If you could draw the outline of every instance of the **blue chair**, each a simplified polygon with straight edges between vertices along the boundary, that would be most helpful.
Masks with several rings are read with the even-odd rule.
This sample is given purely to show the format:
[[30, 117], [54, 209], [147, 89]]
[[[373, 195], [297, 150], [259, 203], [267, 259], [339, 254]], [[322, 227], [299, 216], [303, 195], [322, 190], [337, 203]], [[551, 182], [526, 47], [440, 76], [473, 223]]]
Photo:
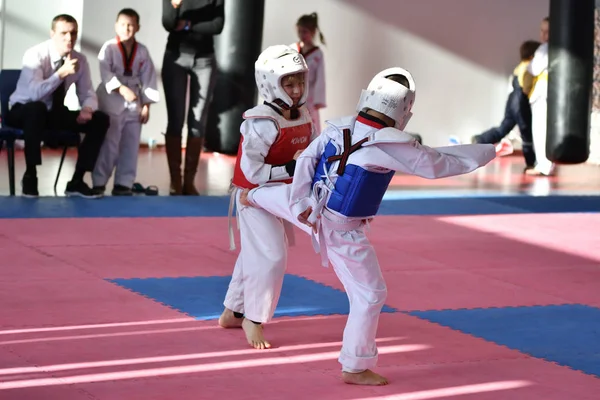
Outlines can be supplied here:
[[[16, 139], [23, 139], [23, 130], [8, 126], [6, 120], [9, 110], [9, 97], [15, 91], [21, 70], [7, 70], [0, 71], [0, 111], [2, 116], [0, 126], [0, 152], [4, 144], [6, 144], [9, 175], [9, 187], [11, 196], [15, 196], [15, 174], [14, 145]], [[54, 189], [55, 195], [59, 178], [68, 148], [74, 146], [78, 146], [80, 141], [80, 136], [78, 132], [64, 131], [50, 131], [46, 133], [56, 138], [63, 148], [62, 154], [54, 185]]]

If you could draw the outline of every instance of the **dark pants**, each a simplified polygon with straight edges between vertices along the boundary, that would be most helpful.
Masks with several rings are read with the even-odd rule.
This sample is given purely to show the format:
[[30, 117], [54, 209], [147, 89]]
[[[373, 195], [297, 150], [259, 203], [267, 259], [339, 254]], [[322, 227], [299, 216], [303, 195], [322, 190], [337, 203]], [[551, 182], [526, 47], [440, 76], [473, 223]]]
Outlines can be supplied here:
[[197, 58], [190, 54], [182, 54], [167, 50], [164, 56], [162, 70], [162, 76], [168, 119], [166, 135], [181, 137], [185, 118], [188, 83], [189, 77], [189, 106], [187, 118], [188, 136], [193, 137], [203, 137], [205, 133], [208, 110], [208, 106], [211, 100], [215, 82], [215, 57]]
[[484, 132], [476, 137], [477, 143], [485, 143], [494, 144], [500, 142], [504, 137], [508, 135], [515, 126], [519, 127], [522, 140], [522, 149], [524, 158], [527, 166], [534, 167], [536, 159], [533, 147], [532, 130], [532, 116], [530, 104], [528, 99], [521, 90], [517, 89], [510, 94], [506, 105], [504, 118], [499, 127], [492, 128]]
[[12, 106], [8, 114], [7, 121], [9, 125], [23, 130], [25, 146], [24, 152], [27, 167], [31, 168], [42, 164], [41, 153], [41, 143], [44, 139], [52, 141], [52, 137], [45, 136], [53, 131], [60, 130], [69, 131], [86, 134], [79, 147], [76, 169], [84, 172], [93, 171], [99, 152], [109, 126], [109, 116], [99, 111], [94, 112], [92, 119], [83, 125], [76, 122], [79, 111], [70, 111], [64, 106], [50, 111], [43, 102], [32, 102], [24, 104], [18, 103]]

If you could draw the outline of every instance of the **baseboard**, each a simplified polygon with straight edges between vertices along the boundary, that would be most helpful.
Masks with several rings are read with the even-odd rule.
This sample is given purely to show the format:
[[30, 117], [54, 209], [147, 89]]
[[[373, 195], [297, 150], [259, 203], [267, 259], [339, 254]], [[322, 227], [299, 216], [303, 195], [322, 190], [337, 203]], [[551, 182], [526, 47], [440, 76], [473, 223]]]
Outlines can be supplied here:
[[[149, 146], [147, 142], [140, 142], [140, 148], [145, 148], [145, 149], [149, 148]], [[164, 144], [162, 143], [156, 143], [158, 144], [154, 144], [152, 148], [155, 148], [164, 147]]]

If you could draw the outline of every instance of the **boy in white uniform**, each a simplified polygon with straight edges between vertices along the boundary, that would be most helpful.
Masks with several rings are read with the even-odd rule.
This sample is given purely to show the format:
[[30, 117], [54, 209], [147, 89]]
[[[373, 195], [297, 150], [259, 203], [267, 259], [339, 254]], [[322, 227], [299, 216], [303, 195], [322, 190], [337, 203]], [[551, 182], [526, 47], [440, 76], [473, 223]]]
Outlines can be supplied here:
[[[265, 102], [245, 112], [241, 130], [242, 135], [232, 181], [232, 207], [242, 189], [249, 189], [275, 183], [289, 184], [292, 180], [297, 152], [305, 149], [314, 137], [315, 133], [309, 112], [304, 105], [308, 92], [306, 86], [308, 70], [304, 59], [297, 51], [287, 46], [279, 45], [266, 48], [255, 63], [255, 76], [260, 95]], [[274, 314], [279, 297], [287, 263], [286, 228], [282, 220], [263, 210], [244, 206], [237, 203], [241, 248], [224, 303], [225, 309], [218, 322], [224, 328], [242, 327], [251, 346], [258, 349], [265, 349], [272, 346], [263, 336], [262, 324], [270, 321]], [[233, 241], [233, 233], [230, 225], [230, 240]]]
[[139, 14], [131, 9], [124, 9], [119, 12], [115, 26], [117, 37], [106, 42], [102, 47], [98, 56], [100, 64], [101, 82], [97, 89], [99, 108], [110, 116], [110, 126], [103, 144], [92, 175], [94, 189], [102, 193], [112, 173], [116, 166], [112, 195], [132, 195], [132, 188], [136, 175], [139, 146], [142, 124], [148, 123], [150, 104], [159, 101], [156, 72], [148, 50], [144, 45], [136, 41], [135, 35], [139, 30]]
[[365, 234], [365, 227], [376, 214], [385, 192], [396, 170], [431, 179], [468, 173], [486, 164], [495, 158], [495, 147], [491, 144], [476, 144], [434, 148], [420, 145], [413, 136], [402, 132], [412, 114], [411, 110], [415, 97], [415, 84], [409, 72], [399, 68], [390, 68], [376, 75], [362, 95], [357, 108], [359, 115], [328, 122], [330, 126], [298, 157], [293, 185], [259, 188], [244, 192], [240, 197], [241, 202], [312, 227], [318, 236], [312, 243], [321, 254], [324, 267], [331, 263], [349, 298], [350, 310], [343, 338], [343, 344], [339, 361], [342, 365], [343, 380], [350, 384], [373, 385], [386, 385], [388, 380], [370, 370], [376, 366], [378, 353], [375, 340], [379, 315], [386, 299], [387, 290], [374, 249]]

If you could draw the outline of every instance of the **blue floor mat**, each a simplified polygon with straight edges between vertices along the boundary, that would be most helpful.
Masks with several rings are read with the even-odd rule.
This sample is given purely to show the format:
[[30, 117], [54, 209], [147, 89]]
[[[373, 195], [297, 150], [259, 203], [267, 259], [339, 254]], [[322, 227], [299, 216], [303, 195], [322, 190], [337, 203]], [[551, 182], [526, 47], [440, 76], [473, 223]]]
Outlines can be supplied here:
[[[0, 218], [89, 218], [100, 217], [104, 218], [117, 217], [223, 217], [227, 215], [229, 197], [225, 196], [179, 196], [175, 197], [161, 196], [108, 197], [101, 199], [90, 200], [79, 198], [53, 197], [31, 199], [19, 197], [0, 197]], [[466, 195], [462, 197], [416, 198], [400, 198], [382, 201], [379, 215], [469, 215], [535, 213], [593, 212], [600, 212], [600, 196], [559, 196], [537, 197], [519, 195], [503, 196], [470, 197]]]
[[600, 308], [583, 305], [558, 305], [556, 306], [546, 306], [460, 310], [424, 311], [416, 311], [409, 314], [522, 352], [530, 355], [600, 377]]
[[508, 214], [523, 213], [524, 211], [517, 206], [505, 206], [493, 203], [489, 200], [492, 198], [475, 198], [464, 197], [460, 198], [436, 198], [414, 199], [390, 200], [382, 202], [378, 215], [467, 215], [500, 214]]
[[598, 212], [600, 209], [600, 196], [552, 196], [542, 197], [524, 196], [516, 197], [509, 196], [505, 197], [499, 197], [486, 200], [503, 207], [516, 207], [521, 209], [526, 212], [537, 213], [591, 212]]
[[91, 218], [98, 217], [102, 218], [121, 217], [181, 217], [196, 216], [200, 217], [227, 216], [229, 197], [204, 196], [200, 197], [188, 196], [169, 197], [165, 196], [148, 196], [116, 197], [109, 196], [100, 199], [92, 199], [57, 197], [50, 197], [31, 199], [20, 197], [0, 197], [0, 218]]
[[[109, 281], [200, 320], [208, 320], [217, 319], [223, 310], [223, 302], [231, 277], [226, 276], [204, 277], [151, 278], [143, 279], [113, 279]], [[288, 316], [300, 316], [331, 315], [336, 314], [347, 315], [349, 311], [349, 306], [346, 294], [341, 291], [311, 280], [295, 275], [287, 274], [284, 279], [283, 287], [279, 303], [275, 313], [275, 317]], [[395, 309], [385, 306], [383, 312], [396, 312]]]

